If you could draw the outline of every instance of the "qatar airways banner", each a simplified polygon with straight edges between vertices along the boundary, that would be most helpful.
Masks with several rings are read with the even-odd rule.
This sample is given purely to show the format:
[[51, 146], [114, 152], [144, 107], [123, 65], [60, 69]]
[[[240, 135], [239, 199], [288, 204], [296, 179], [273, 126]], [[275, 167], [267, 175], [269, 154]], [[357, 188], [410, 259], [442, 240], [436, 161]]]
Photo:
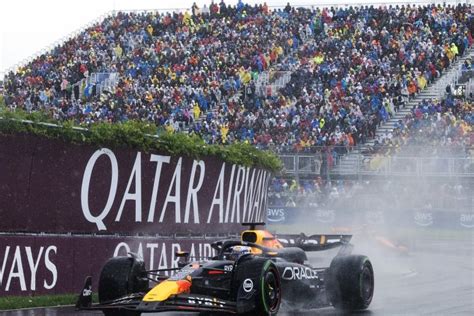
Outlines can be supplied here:
[[59, 233], [63, 232], [102, 233], [140, 233], [169, 234], [178, 232], [201, 233], [239, 232], [241, 221], [264, 221], [266, 214], [266, 194], [271, 173], [265, 170], [245, 167], [225, 163], [215, 157], [205, 157], [201, 160], [157, 153], [148, 153], [126, 149], [98, 148], [90, 146], [68, 144], [64, 142], [29, 136], [9, 136], [1, 135], [0, 141], [0, 232], [42, 232]]
[[0, 240], [0, 297], [37, 294], [53, 294], [78, 293], [82, 288], [85, 277], [91, 275], [93, 279], [93, 290], [97, 292], [97, 284], [102, 267], [109, 258], [115, 256], [125, 256], [130, 252], [134, 252], [144, 259], [147, 269], [164, 269], [177, 267], [179, 258], [175, 255], [177, 251], [189, 251], [191, 259], [200, 260], [214, 256], [215, 252], [211, 247], [212, 239], [165, 239], [133, 237], [91, 236], [37, 236], [1, 235]]

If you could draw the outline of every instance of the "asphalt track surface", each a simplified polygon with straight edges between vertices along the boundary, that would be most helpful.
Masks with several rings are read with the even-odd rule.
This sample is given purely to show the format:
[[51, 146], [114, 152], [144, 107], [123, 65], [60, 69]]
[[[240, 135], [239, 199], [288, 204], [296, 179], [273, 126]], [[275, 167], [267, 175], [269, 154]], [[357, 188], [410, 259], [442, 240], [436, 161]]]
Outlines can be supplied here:
[[[472, 236], [461, 240], [434, 240], [418, 242], [409, 255], [400, 255], [394, 252], [379, 249], [370, 245], [363, 251], [369, 255], [373, 263], [375, 274], [375, 293], [372, 303], [367, 311], [357, 313], [357, 315], [474, 315], [474, 240]], [[73, 307], [55, 308], [0, 312], [0, 315], [11, 316], [51, 316], [70, 316], [103, 315], [99, 312], [76, 312]], [[281, 315], [293, 316], [300, 315], [343, 315], [331, 307], [322, 309], [295, 313], [281, 313]], [[146, 314], [163, 316], [196, 315], [195, 313], [181, 313], [172, 313]]]

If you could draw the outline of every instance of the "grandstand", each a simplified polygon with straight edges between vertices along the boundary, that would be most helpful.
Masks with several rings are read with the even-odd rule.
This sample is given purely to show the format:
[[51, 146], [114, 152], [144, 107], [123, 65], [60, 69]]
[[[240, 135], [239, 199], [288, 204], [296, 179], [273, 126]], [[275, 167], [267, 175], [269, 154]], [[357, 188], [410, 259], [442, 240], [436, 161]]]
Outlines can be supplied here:
[[[411, 163], [419, 165], [416, 174], [428, 169], [429, 162], [433, 163], [432, 152], [440, 151], [439, 146], [447, 146], [444, 150], [450, 152], [451, 158], [445, 156], [443, 160], [438, 160], [436, 164], [446, 166], [432, 171], [432, 174], [446, 174], [462, 176], [469, 176], [473, 171], [474, 164], [472, 152], [473, 146], [472, 139], [472, 97], [469, 97], [468, 87], [470, 83], [468, 77], [473, 77], [469, 65], [474, 53], [471, 48], [466, 55], [458, 60], [449, 68], [448, 72], [428, 88], [417, 95], [403, 108], [398, 111], [388, 120], [382, 123], [375, 133], [375, 137], [342, 158], [337, 168], [338, 173], [348, 175], [360, 172], [370, 174], [378, 173], [391, 174], [412, 174], [394, 168], [397, 164], [396, 159], [407, 162], [411, 159]], [[438, 120], [446, 118], [452, 108], [454, 115], [450, 122], [446, 122], [442, 129], [446, 134], [448, 129], [460, 126], [462, 130], [461, 135], [449, 135], [452, 137], [446, 137], [438, 130], [425, 129], [425, 134], [415, 133], [414, 128], [421, 127], [430, 127], [430, 122], [434, 121], [434, 115], [443, 114]], [[425, 142], [432, 135], [436, 135], [437, 142]], [[431, 147], [431, 153], [424, 152], [420, 149], [427, 146]], [[463, 150], [452, 150], [457, 146], [462, 145]], [[414, 120], [420, 124], [406, 124]], [[447, 138], [454, 140], [447, 145]], [[424, 117], [420, 117], [421, 113], [428, 114]], [[451, 167], [455, 164], [462, 167]], [[423, 141], [417, 143], [416, 138]], [[431, 110], [432, 106], [437, 108]], [[410, 138], [406, 139], [409, 133]]]
[[[283, 8], [270, 8], [265, 5], [230, 5], [214, 4], [209, 7], [177, 12], [112, 12], [64, 41], [5, 75], [3, 95], [6, 106], [13, 110], [21, 108], [27, 111], [45, 110], [58, 121], [71, 120], [85, 127], [100, 121], [115, 122], [138, 120], [150, 122], [162, 130], [200, 135], [207, 142], [213, 144], [244, 142], [279, 153], [287, 164], [287, 171], [295, 175], [322, 176], [352, 175], [363, 172], [380, 173], [381, 167], [363, 169], [372, 162], [373, 147], [424, 99], [443, 98], [448, 85], [457, 83], [460, 68], [471, 55], [473, 21], [471, 4], [446, 5], [442, 4], [336, 7], [328, 8], [287, 6]], [[468, 126], [472, 132], [472, 121], [466, 121]]]
[[[2, 215], [0, 249], [4, 249], [0, 294], [27, 296], [72, 293], [82, 288], [82, 274], [102, 265], [108, 257], [135, 252], [143, 257], [149, 269], [173, 268], [178, 250], [190, 251], [191, 257], [210, 258], [213, 239], [236, 234], [244, 222], [265, 221], [273, 231], [324, 235], [318, 242], [330, 244], [326, 234], [350, 234], [377, 253], [383, 268], [379, 294], [373, 314], [440, 314], [471, 309], [472, 286], [461, 272], [472, 257], [474, 222], [474, 82], [473, 55], [474, 11], [469, 1], [452, 4], [434, 3], [324, 6], [251, 6], [236, 1], [209, 0], [208, 6], [177, 10], [112, 11], [11, 69], [0, 77], [0, 139]], [[455, 295], [444, 295], [435, 282], [448, 266], [452, 268], [441, 285]], [[392, 245], [379, 251], [381, 237]], [[396, 291], [386, 285], [397, 279], [400, 285]], [[395, 312], [385, 302], [404, 307]], [[399, 290], [402, 296], [394, 300], [393, 294]], [[453, 300], [446, 308], [443, 299]], [[437, 305], [440, 309], [425, 309]]]

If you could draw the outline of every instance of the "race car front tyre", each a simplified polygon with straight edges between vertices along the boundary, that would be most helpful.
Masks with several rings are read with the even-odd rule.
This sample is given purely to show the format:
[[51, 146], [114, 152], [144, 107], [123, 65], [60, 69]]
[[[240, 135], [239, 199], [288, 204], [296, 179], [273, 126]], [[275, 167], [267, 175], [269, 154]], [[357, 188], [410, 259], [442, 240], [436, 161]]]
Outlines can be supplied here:
[[[101, 304], [108, 301], [114, 300], [132, 293], [145, 292], [148, 290], [148, 281], [143, 277], [146, 276], [144, 262], [133, 257], [115, 257], [108, 260], [102, 269], [99, 280], [99, 289], [98, 293], [99, 297], [99, 301]], [[108, 316], [116, 315], [133, 316], [140, 315], [140, 313], [132, 311], [120, 309], [103, 309], [104, 314]]]
[[335, 257], [332, 261], [330, 267], [327, 271], [326, 280], [326, 287], [328, 298], [331, 303], [335, 308], [340, 309], [353, 311], [354, 310], [363, 310], [368, 308], [372, 300], [374, 289], [374, 274], [371, 262], [366, 256], [358, 255], [350, 255], [348, 256]]
[[237, 266], [237, 270], [234, 275], [235, 277], [234, 282], [246, 292], [250, 293], [254, 291], [255, 305], [254, 303], [255, 309], [250, 311], [243, 312], [238, 310], [239, 314], [261, 316], [273, 316], [278, 313], [281, 301], [281, 280], [277, 269], [274, 263], [270, 260], [254, 257], [241, 263]]
[[276, 315], [279, 309], [281, 301], [281, 289], [280, 280], [277, 268], [275, 266], [271, 261], [267, 261], [265, 265], [263, 266], [261, 278], [259, 286], [257, 287], [259, 291], [260, 299], [261, 304], [257, 304], [259, 314], [264, 315]]

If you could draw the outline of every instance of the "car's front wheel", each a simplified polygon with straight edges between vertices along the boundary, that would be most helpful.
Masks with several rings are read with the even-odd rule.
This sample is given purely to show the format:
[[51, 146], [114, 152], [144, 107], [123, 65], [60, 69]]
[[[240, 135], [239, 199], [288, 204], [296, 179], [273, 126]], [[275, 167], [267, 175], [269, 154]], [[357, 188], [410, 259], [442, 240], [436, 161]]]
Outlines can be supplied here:
[[[148, 291], [148, 281], [143, 278], [145, 272], [144, 262], [133, 257], [115, 257], [108, 260], [102, 269], [99, 280], [99, 302], [102, 304], [133, 293]], [[136, 316], [141, 314], [138, 312], [122, 309], [103, 309], [104, 314], [107, 316]]]
[[281, 289], [280, 280], [277, 268], [275, 266], [271, 261], [267, 261], [263, 267], [262, 272], [261, 279], [261, 283], [258, 288], [260, 293], [259, 292], [260, 300], [262, 303], [259, 307], [259, 311], [261, 315], [276, 315], [279, 309], [280, 304], [281, 300]]
[[[277, 314], [279, 310], [281, 301], [281, 280], [277, 269], [274, 263], [269, 259], [251, 257], [237, 265], [237, 271], [235, 271], [235, 278], [234, 280], [241, 297], [251, 296], [253, 301], [250, 305], [254, 307], [251, 311], [246, 308], [238, 310], [239, 314], [263, 316], [273, 316]], [[241, 305], [238, 301], [237, 306]]]

